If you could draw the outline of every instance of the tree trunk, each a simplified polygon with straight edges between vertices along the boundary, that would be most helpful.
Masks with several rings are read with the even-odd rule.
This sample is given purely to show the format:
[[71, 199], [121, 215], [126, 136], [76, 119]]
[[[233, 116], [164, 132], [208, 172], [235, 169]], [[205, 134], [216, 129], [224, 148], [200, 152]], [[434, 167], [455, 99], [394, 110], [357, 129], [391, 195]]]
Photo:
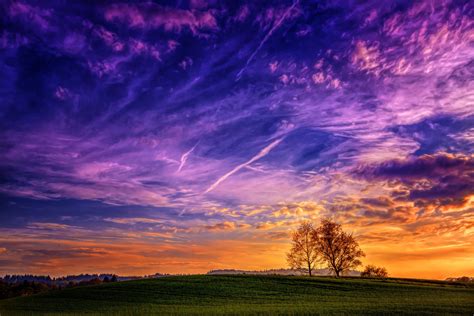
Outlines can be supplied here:
[[311, 265], [308, 261], [308, 271], [310, 278], [312, 276]]
[[339, 276], [340, 273], [339, 270], [336, 269], [335, 271], [336, 275], [336, 278], [339, 278], [340, 274]]

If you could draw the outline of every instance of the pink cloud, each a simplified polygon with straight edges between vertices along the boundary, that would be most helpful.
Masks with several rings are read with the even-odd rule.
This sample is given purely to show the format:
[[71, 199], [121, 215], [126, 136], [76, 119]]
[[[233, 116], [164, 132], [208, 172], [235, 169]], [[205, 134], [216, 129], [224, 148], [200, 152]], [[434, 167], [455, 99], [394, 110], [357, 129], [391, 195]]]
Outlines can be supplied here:
[[245, 21], [250, 13], [250, 11], [247, 5], [242, 5], [237, 12], [235, 17], [234, 18], [236, 21], [241, 22]]
[[273, 73], [278, 69], [278, 61], [274, 61], [274, 62], [269, 63], [270, 72]]
[[156, 28], [162, 28], [168, 31], [181, 32], [183, 28], [188, 28], [193, 34], [197, 34], [201, 29], [212, 30], [217, 28], [217, 23], [214, 17], [210, 11], [185, 10], [166, 7], [154, 4], [139, 4], [135, 5], [127, 4], [115, 4], [108, 7], [105, 12], [105, 17], [107, 21], [118, 21], [127, 25], [133, 28], [151, 29]]
[[77, 171], [77, 175], [82, 178], [98, 181], [103, 178], [107, 177], [107, 175], [127, 172], [131, 170], [130, 166], [123, 165], [113, 162], [93, 162], [95, 163], [90, 163], [80, 166]]
[[63, 101], [71, 97], [71, 94], [68, 89], [61, 86], [58, 86], [54, 94], [55, 97], [60, 100], [64, 100]]
[[364, 25], [362, 26], [367, 26], [371, 24], [377, 19], [378, 15], [376, 10], [371, 10], [369, 14], [364, 21]]
[[158, 60], [160, 60], [160, 53], [157, 48], [142, 41], [133, 39], [129, 41], [129, 46], [131, 51], [136, 54], [145, 54], [149, 55]]
[[361, 70], [375, 74], [377, 77], [380, 73], [380, 69], [379, 69], [381, 61], [380, 60], [380, 53], [378, 47], [375, 45], [371, 45], [364, 41], [360, 40], [356, 41], [355, 50], [352, 56], [352, 62], [355, 66]]
[[324, 73], [320, 72], [319, 72], [317, 73], [316, 73], [312, 75], [312, 79], [315, 84], [320, 84], [324, 82], [325, 80], [325, 78]]
[[216, 223], [218, 224], [208, 225], [204, 228], [210, 231], [225, 231], [234, 230], [236, 227], [235, 223], [226, 221], [227, 222]]
[[94, 62], [88, 61], [88, 66], [91, 72], [98, 76], [99, 77], [103, 77], [103, 76], [113, 72], [116, 69], [118, 62], [115, 61], [111, 62], [106, 61], [102, 62]]
[[186, 57], [179, 63], [179, 67], [184, 70], [185, 70], [193, 65], [193, 61], [190, 57]]
[[67, 229], [78, 228], [76, 227], [64, 224], [53, 223], [45, 222], [33, 222], [35, 223], [31, 223], [26, 227], [36, 229], [56, 230], [65, 230]]
[[143, 223], [148, 224], [159, 224], [163, 222], [162, 220], [149, 218], [105, 218], [104, 220], [108, 222], [112, 222], [118, 224], [124, 224], [131, 225]]
[[262, 28], [268, 28], [276, 26], [278, 27], [282, 20], [292, 20], [300, 16], [301, 11], [298, 7], [296, 1], [292, 6], [288, 7], [270, 7], [266, 9], [263, 13], [257, 16], [256, 20]]
[[120, 41], [115, 33], [109, 31], [103, 27], [99, 27], [94, 30], [94, 34], [102, 40], [106, 45], [110, 47], [115, 51], [122, 51], [124, 47], [124, 43]]
[[116, 52], [121, 52], [127, 47], [130, 52], [136, 55], [148, 55], [160, 61], [160, 53], [158, 49], [154, 46], [140, 40], [136, 39], [121, 40], [118, 35], [112, 32], [101, 26], [99, 26], [94, 28], [93, 34], [101, 40], [107, 46], [111, 49]]
[[279, 79], [282, 83], [286, 85], [287, 84], [290, 82], [290, 79], [288, 75], [284, 74], [280, 76]]
[[[452, 10], [446, 1], [431, 2], [427, 1], [415, 2], [407, 13], [401, 12], [393, 15], [384, 21], [383, 34], [388, 37], [404, 43], [404, 48], [408, 53], [403, 58], [383, 66], [396, 74], [403, 74], [417, 72], [432, 73], [435, 69], [438, 74], [448, 72], [457, 64], [469, 56], [472, 50], [469, 44], [474, 39], [473, 20], [458, 10]], [[398, 50], [397, 46], [383, 49], [389, 51]]]
[[26, 22], [35, 24], [35, 25], [44, 30], [49, 29], [49, 24], [48, 19], [51, 15], [51, 11], [28, 5], [28, 4], [16, 1], [9, 6], [8, 10], [8, 14], [12, 17], [14, 17], [22, 19]]
[[337, 89], [341, 86], [341, 82], [340, 80], [336, 78], [337, 79], [333, 79], [329, 82], [329, 86], [335, 89]]
[[303, 37], [311, 33], [312, 32], [312, 28], [309, 26], [307, 25], [305, 26], [296, 32], [296, 35], [299, 37]]
[[314, 64], [314, 68], [319, 71], [312, 74], [311, 79], [315, 85], [320, 85], [325, 84], [326, 88], [337, 89], [341, 87], [342, 83], [340, 79], [335, 77], [336, 76], [334, 72], [331, 67], [324, 67], [324, 59], [320, 59]]
[[167, 44], [168, 50], [168, 52], [172, 52], [176, 50], [176, 49], [179, 45], [179, 43], [177, 41], [173, 40], [168, 40]]

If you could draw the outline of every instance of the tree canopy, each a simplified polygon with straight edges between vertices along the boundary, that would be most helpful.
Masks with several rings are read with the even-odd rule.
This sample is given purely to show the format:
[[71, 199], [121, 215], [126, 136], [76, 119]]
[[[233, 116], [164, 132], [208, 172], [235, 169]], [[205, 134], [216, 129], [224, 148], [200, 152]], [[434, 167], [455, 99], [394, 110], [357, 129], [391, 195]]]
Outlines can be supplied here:
[[298, 269], [307, 269], [309, 276], [311, 276], [314, 265], [318, 258], [318, 250], [316, 231], [313, 226], [310, 222], [303, 222], [297, 230], [293, 232], [292, 237], [292, 247], [290, 251], [287, 255], [287, 260], [291, 268]]
[[352, 234], [344, 232], [341, 225], [327, 218], [322, 220], [320, 225], [316, 228], [309, 222], [303, 222], [299, 227], [292, 235], [292, 247], [290, 251], [287, 255], [287, 261], [291, 267], [300, 269], [304, 268], [308, 270], [308, 274], [311, 276], [314, 265], [317, 261], [326, 263], [328, 268], [338, 277], [343, 273], [351, 269], [358, 267], [361, 263], [360, 258], [366, 255], [360, 248], [358, 243], [355, 239]]

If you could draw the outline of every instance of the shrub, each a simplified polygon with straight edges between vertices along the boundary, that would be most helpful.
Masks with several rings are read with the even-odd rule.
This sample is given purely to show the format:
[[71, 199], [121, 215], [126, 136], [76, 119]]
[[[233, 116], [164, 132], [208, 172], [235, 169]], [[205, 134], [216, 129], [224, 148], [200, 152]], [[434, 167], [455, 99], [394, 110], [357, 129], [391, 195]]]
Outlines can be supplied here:
[[388, 276], [388, 274], [386, 268], [382, 267], [378, 267], [373, 265], [367, 265], [364, 270], [361, 274], [361, 277], [375, 277], [384, 278]]

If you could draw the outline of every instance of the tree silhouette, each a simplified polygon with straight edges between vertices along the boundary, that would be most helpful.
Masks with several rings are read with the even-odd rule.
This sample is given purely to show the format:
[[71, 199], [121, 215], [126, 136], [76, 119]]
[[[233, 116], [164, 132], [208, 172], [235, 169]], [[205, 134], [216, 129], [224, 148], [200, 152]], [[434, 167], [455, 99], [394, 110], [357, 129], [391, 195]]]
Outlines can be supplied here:
[[337, 278], [344, 272], [361, 265], [359, 258], [365, 256], [364, 252], [360, 248], [353, 236], [343, 231], [341, 225], [329, 219], [323, 219], [320, 225], [316, 231], [317, 241], [317, 250], [321, 255], [323, 260], [328, 263], [328, 268], [334, 272]]
[[292, 233], [292, 246], [290, 251], [287, 255], [287, 260], [291, 268], [296, 269], [307, 269], [309, 276], [311, 276], [314, 265], [318, 258], [317, 245], [317, 238], [315, 230], [310, 222], [305, 222], [300, 225], [298, 229]]
[[386, 278], [388, 275], [387, 269], [383, 267], [379, 267], [372, 265], [367, 265], [364, 270], [361, 274], [361, 277], [375, 277]]

